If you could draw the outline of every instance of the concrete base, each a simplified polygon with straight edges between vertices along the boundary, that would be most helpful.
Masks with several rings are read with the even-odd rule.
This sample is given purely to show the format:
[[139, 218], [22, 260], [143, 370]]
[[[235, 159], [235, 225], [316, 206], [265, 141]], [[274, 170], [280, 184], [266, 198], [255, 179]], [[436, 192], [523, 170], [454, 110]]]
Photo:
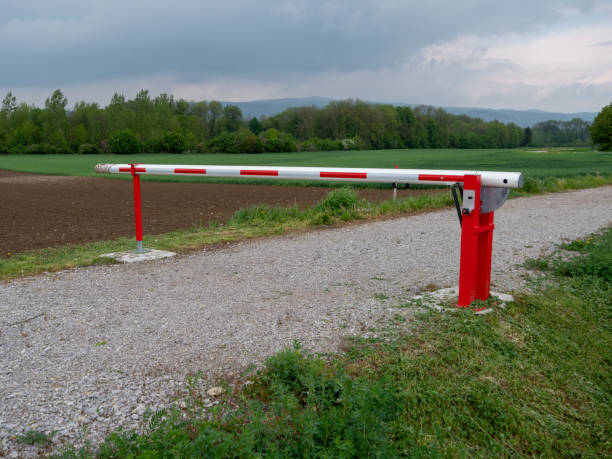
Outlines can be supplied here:
[[125, 263], [133, 263], [145, 261], [161, 259], [175, 256], [177, 254], [173, 252], [152, 249], [144, 249], [142, 253], [137, 253], [136, 251], [122, 252], [117, 252], [100, 255], [102, 257], [112, 258], [118, 261]]
[[[420, 295], [413, 297], [413, 301], [423, 305], [440, 311], [448, 309], [448, 305], [456, 305], [458, 300], [458, 287], [451, 287]], [[503, 308], [505, 307], [507, 303], [514, 301], [514, 299], [512, 295], [490, 291], [490, 297], [496, 297], [502, 302], [498, 304], [498, 307]], [[493, 308], [491, 308], [475, 311], [475, 314], [486, 314], [492, 312]]]

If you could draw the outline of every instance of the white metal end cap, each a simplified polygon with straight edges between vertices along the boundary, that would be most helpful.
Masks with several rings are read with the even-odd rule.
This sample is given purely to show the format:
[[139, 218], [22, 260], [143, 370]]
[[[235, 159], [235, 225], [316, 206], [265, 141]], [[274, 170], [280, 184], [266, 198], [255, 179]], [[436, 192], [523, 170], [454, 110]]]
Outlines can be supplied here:
[[108, 164], [98, 163], [100, 164], [96, 164], [95, 169], [96, 173], [112, 173], [111, 169], [113, 165], [112, 164]]
[[519, 173], [518, 183], [517, 184], [517, 188], [522, 188], [523, 186], [524, 181], [524, 177], [522, 173]]

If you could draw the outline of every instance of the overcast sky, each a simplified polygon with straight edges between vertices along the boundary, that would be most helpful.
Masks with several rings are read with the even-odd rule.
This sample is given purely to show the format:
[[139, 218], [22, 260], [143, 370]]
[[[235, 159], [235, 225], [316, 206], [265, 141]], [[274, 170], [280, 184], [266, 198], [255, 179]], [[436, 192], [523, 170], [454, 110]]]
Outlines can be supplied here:
[[165, 92], [190, 100], [210, 100], [241, 101], [273, 98], [319, 96], [434, 105], [546, 110], [568, 112], [597, 111], [612, 101], [612, 0], [274, 0], [96, 0], [0, 0], [0, 92], [12, 91], [19, 101], [41, 105], [54, 89], [61, 88], [72, 106], [79, 99], [106, 105], [115, 91], [131, 98], [143, 87], [155, 95]]

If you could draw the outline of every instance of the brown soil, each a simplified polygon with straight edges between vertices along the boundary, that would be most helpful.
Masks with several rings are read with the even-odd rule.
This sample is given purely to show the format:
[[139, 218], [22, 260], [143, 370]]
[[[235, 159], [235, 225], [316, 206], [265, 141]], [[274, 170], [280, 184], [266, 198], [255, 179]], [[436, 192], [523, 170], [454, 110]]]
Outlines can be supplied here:
[[[0, 170], [0, 257], [33, 249], [69, 244], [112, 239], [134, 235], [134, 212], [131, 182], [102, 178], [54, 176], [47, 176]], [[164, 183], [142, 181], [142, 195], [143, 226], [145, 234], [157, 234], [227, 220], [239, 209], [260, 204], [285, 206], [313, 204], [323, 198], [330, 188], [227, 184], [187, 183]], [[361, 197], [374, 201], [391, 199], [392, 190], [364, 189], [358, 191]], [[398, 198], [427, 192], [420, 190], [398, 190]]]

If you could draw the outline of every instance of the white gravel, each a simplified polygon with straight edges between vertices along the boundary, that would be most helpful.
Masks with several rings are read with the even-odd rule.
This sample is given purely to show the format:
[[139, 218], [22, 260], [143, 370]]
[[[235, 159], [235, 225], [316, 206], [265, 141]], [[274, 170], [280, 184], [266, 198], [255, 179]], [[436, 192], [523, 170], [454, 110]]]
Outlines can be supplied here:
[[[297, 340], [312, 351], [334, 351], [344, 336], [362, 334], [429, 283], [448, 288], [458, 283], [460, 231], [454, 210], [449, 209], [422, 215], [230, 245], [186, 256], [136, 265], [98, 266], [0, 283], [0, 456], [17, 457], [37, 454], [36, 448], [21, 446], [14, 436], [29, 429], [47, 432], [55, 430], [54, 446], [89, 439], [95, 444], [119, 426], [138, 427], [146, 406], [155, 409], [166, 405], [182, 392], [185, 374], [202, 370], [207, 388], [220, 376], [233, 375]], [[523, 271], [520, 265], [526, 257], [538, 256], [561, 241], [584, 236], [612, 223], [612, 186], [593, 189], [510, 200], [496, 214], [492, 282], [496, 291], [507, 292], [522, 288]]]

